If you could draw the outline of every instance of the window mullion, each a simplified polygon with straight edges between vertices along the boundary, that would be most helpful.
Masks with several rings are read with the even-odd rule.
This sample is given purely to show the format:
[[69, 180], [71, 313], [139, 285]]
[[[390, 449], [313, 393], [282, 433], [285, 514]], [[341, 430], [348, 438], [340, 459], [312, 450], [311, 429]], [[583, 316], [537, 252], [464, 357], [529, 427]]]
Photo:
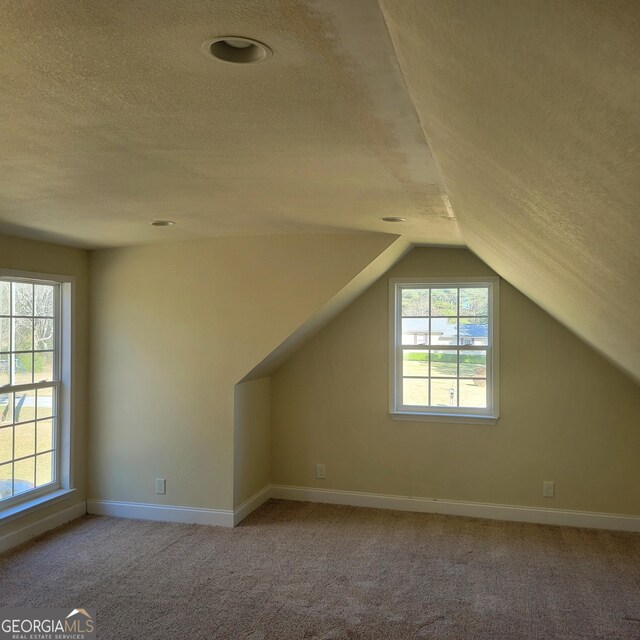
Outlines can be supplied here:
[[10, 306], [9, 310], [10, 314], [10, 329], [9, 362], [10, 384], [15, 384], [15, 358], [14, 354], [15, 346], [15, 329], [14, 306], [14, 292], [15, 284], [12, 282], [10, 286]]
[[460, 332], [461, 328], [460, 323], [460, 287], [456, 287], [456, 292], [456, 310], [457, 338], [456, 342], [458, 347], [456, 351], [456, 399], [455, 406], [459, 407], [460, 403], [460, 372], [459, 368], [460, 364]]
[[[35, 371], [35, 321], [34, 317], [35, 311], [35, 287], [31, 284], [31, 302], [32, 306], [31, 315], [32, 334], [31, 355], [31, 381], [33, 382], [35, 379], [34, 373]], [[34, 488], [35, 486], [35, 460], [34, 462]]]
[[[442, 350], [446, 350], [450, 351], [458, 349], [458, 345], [434, 345], [429, 348], [438, 351]], [[410, 345], [403, 345], [406, 347], [410, 347]], [[484, 348], [486, 347], [482, 347], [480, 348]]]
[[395, 289], [394, 305], [395, 331], [394, 341], [395, 359], [395, 390], [394, 388], [395, 399], [394, 399], [396, 406], [403, 401], [404, 391], [403, 368], [403, 350], [396, 348], [398, 344], [402, 345], [402, 289]]
[[56, 387], [60, 384], [56, 379], [51, 381], [46, 381], [34, 383], [29, 383], [18, 385], [7, 385], [0, 388], [0, 393], [4, 394], [9, 393], [17, 393], [41, 389]]
[[432, 369], [431, 371], [432, 363], [432, 290], [433, 289], [429, 288], [429, 315], [428, 326], [429, 358], [428, 375], [429, 373], [428, 382], [428, 391], [427, 398], [428, 406], [431, 407], [432, 405]]

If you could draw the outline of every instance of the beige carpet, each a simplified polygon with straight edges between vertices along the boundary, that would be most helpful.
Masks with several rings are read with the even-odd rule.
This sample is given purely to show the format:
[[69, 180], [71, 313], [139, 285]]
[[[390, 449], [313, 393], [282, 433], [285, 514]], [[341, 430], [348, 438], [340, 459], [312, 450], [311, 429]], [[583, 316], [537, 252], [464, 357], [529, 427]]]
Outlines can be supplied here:
[[0, 598], [2, 605], [96, 607], [99, 639], [179, 638], [272, 639], [488, 639], [640, 639], [640, 535], [280, 501], [270, 501], [234, 530], [194, 525], [169, 524], [87, 516], [0, 557]]

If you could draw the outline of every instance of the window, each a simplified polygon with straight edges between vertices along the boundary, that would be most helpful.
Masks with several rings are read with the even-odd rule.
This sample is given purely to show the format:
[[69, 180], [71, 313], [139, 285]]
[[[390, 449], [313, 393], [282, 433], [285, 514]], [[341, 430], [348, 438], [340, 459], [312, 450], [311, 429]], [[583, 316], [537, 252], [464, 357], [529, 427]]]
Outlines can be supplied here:
[[17, 503], [43, 495], [69, 485], [68, 460], [68, 433], [62, 434], [61, 424], [68, 421], [69, 379], [69, 339], [63, 323], [67, 319], [63, 311], [69, 304], [64, 301], [63, 291], [70, 297], [70, 284], [48, 279], [37, 279], [7, 275], [11, 272], [0, 272], [0, 510]]
[[391, 279], [390, 286], [391, 347], [390, 354], [390, 412], [399, 418], [473, 422], [495, 421], [498, 416], [498, 278], [466, 279], [415, 280]]

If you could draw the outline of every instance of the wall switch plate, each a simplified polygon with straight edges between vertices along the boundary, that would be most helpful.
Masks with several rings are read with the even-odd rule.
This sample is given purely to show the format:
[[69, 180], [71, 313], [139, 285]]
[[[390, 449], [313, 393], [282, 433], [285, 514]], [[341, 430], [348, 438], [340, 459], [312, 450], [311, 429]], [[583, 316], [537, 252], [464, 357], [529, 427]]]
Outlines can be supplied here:
[[543, 481], [543, 497], [547, 497], [551, 498], [555, 497], [555, 481]]
[[316, 478], [319, 479], [325, 479], [326, 477], [326, 471], [325, 464], [317, 464], [316, 467]]
[[166, 494], [166, 479], [162, 478], [157, 478], [155, 482], [156, 490], [156, 494]]

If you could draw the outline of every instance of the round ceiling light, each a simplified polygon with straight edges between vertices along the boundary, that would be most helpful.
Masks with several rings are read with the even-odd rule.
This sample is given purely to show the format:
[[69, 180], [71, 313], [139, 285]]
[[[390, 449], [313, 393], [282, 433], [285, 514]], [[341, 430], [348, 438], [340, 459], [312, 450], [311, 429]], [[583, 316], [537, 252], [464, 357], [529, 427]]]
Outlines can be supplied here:
[[223, 36], [204, 42], [202, 47], [204, 52], [220, 61], [235, 64], [245, 64], [257, 62], [264, 60], [272, 54], [271, 49], [264, 44], [251, 39], [238, 36]]
[[406, 222], [406, 218], [402, 217], [394, 216], [390, 216], [388, 217], [384, 217], [380, 218], [381, 221], [391, 223], [395, 223]]
[[167, 227], [172, 226], [176, 224], [174, 221], [168, 220], [155, 220], [150, 223], [152, 225], [150, 226], [163, 227]]

